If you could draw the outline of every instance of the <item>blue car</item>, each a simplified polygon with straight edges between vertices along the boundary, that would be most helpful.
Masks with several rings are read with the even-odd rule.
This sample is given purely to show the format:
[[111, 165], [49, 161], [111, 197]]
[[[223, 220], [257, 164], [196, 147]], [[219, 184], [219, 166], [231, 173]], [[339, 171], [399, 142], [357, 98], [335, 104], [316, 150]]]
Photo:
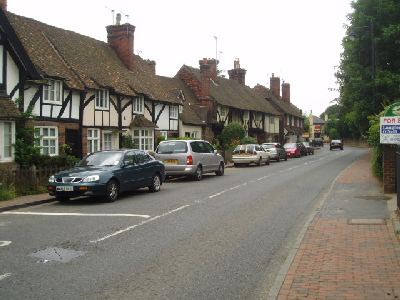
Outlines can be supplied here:
[[130, 149], [128, 150], [113, 150], [96, 152], [88, 155], [77, 164], [74, 168], [57, 173], [49, 178], [48, 191], [50, 195], [55, 196], [58, 201], [68, 201], [71, 197], [86, 196], [90, 196], [103, 197], [106, 201], [111, 202], [115, 201], [122, 192], [144, 187], [148, 187], [151, 192], [158, 192], [165, 179], [165, 171], [164, 164], [143, 151]]

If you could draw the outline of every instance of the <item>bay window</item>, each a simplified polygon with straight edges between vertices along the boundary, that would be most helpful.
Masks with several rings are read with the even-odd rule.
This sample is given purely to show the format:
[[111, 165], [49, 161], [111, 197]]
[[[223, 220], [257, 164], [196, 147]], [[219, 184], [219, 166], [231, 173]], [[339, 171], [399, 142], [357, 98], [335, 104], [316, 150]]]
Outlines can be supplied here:
[[53, 156], [58, 155], [58, 128], [53, 126], [43, 126], [39, 127], [35, 127], [34, 129], [35, 135], [35, 145], [36, 147], [40, 147], [40, 153], [44, 155], [48, 155]]
[[153, 150], [154, 140], [153, 134], [153, 130], [152, 128], [140, 129], [138, 128], [133, 130], [133, 137], [132, 135], [134, 148], [142, 150]]

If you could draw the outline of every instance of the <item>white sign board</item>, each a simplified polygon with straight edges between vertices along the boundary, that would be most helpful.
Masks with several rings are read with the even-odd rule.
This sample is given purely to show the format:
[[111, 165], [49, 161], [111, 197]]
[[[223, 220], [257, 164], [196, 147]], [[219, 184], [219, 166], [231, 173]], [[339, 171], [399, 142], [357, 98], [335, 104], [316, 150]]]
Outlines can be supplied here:
[[394, 117], [381, 117], [380, 120], [380, 143], [383, 144], [400, 144], [400, 116], [396, 116]]

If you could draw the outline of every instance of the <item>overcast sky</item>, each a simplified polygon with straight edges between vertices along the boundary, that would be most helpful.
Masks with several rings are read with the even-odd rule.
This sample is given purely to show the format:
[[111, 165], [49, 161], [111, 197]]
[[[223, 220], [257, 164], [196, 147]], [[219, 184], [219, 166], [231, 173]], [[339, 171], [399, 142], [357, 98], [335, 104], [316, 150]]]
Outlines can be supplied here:
[[198, 60], [204, 57], [215, 58], [216, 52], [220, 61], [219, 69], [226, 71], [232, 69], [234, 59], [239, 58], [241, 67], [247, 70], [246, 84], [252, 87], [258, 83], [269, 87], [269, 79], [272, 73], [291, 84], [291, 101], [305, 112], [312, 111], [315, 116], [321, 114], [338, 93], [328, 89], [337, 87], [334, 75], [342, 50], [341, 41], [345, 31], [343, 26], [347, 21], [347, 16], [351, 11], [350, 0], [250, 0], [246, 1], [228, 0], [131, 0], [65, 1], [43, 0], [30, 1], [22, 0], [8, 0], [8, 11], [35, 19], [51, 25], [74, 31], [103, 41], [107, 40], [105, 27], [113, 22], [111, 9], [122, 13], [122, 21], [135, 25], [135, 53], [146, 59], [156, 60], [157, 66], [157, 74], [173, 77], [183, 64], [198, 68]]

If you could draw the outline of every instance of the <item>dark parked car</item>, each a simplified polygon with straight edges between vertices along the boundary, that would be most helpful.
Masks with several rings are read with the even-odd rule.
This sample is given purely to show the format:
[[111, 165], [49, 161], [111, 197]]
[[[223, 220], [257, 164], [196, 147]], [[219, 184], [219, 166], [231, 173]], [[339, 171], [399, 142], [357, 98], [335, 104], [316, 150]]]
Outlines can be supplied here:
[[286, 151], [288, 157], [301, 157], [301, 151], [299, 145], [296, 143], [287, 143], [283, 146]]
[[286, 160], [287, 160], [287, 154], [284, 148], [278, 143], [264, 143], [261, 145], [270, 156], [271, 161], [272, 160], [275, 160], [279, 162], [281, 159]]
[[307, 149], [303, 143], [299, 142], [297, 143], [298, 147], [299, 145], [300, 151], [301, 156], [307, 156], [308, 154], [308, 153]]
[[307, 151], [307, 152], [309, 155], [313, 155], [314, 153], [314, 148], [307, 142], [302, 142], [302, 144], [306, 147]]
[[322, 138], [316, 138], [311, 142], [312, 144], [312, 146], [317, 147], [323, 147], [324, 145]]
[[342, 140], [332, 140], [330, 143], [330, 150], [337, 149], [343, 150], [343, 144]]
[[115, 150], [95, 152], [87, 156], [78, 163], [74, 168], [57, 173], [49, 178], [48, 191], [50, 195], [55, 196], [60, 201], [66, 201], [73, 197], [82, 196], [98, 196], [103, 197], [106, 201], [111, 202], [115, 201], [121, 192], [137, 189], [137, 188], [148, 187], [151, 192], [158, 192], [165, 178], [165, 171], [163, 163], [156, 160], [144, 151], [131, 149], [129, 150]]

